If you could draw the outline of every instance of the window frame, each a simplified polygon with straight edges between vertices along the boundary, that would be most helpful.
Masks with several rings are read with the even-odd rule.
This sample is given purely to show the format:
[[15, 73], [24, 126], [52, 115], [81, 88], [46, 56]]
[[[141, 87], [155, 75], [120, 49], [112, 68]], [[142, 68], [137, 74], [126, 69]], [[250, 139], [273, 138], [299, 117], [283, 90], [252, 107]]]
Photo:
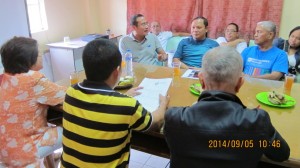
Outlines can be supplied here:
[[31, 34], [40, 32], [49, 30], [48, 29], [48, 24], [45, 7], [45, 3], [44, 0], [26, 0], [26, 4], [28, 19], [30, 27], [30, 32]]

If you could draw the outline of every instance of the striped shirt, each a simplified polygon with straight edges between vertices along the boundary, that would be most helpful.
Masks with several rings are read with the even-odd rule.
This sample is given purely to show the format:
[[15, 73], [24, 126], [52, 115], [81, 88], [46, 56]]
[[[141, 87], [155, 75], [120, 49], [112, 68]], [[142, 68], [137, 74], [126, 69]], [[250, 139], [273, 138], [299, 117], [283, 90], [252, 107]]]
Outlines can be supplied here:
[[139, 102], [133, 98], [114, 91], [110, 87], [103, 83], [97, 83], [85, 80], [85, 81], [68, 88], [67, 93], [63, 107], [64, 111], [63, 118], [63, 145], [62, 166], [65, 167], [121, 167], [127, 167], [129, 160], [130, 143], [131, 135], [131, 130], [144, 131], [150, 127], [152, 120], [151, 114], [139, 104]]

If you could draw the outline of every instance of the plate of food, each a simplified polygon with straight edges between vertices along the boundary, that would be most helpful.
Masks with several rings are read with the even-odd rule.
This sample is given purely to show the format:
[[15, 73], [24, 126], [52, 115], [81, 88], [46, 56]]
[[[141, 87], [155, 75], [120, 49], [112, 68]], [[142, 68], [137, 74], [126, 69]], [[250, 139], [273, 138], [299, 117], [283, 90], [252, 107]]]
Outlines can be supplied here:
[[257, 100], [262, 103], [270, 106], [286, 108], [287, 107], [292, 107], [296, 104], [296, 100], [293, 97], [279, 93], [275, 91], [271, 91], [273, 92], [262, 92], [257, 94], [256, 97]]
[[133, 85], [134, 81], [134, 77], [130, 76], [124, 76], [126, 77], [121, 77], [118, 84], [114, 89], [118, 90], [131, 88]]
[[190, 92], [196, 95], [200, 95], [200, 94], [203, 90], [202, 89], [202, 85], [199, 83], [195, 83], [189, 86], [191, 87], [189, 88]]

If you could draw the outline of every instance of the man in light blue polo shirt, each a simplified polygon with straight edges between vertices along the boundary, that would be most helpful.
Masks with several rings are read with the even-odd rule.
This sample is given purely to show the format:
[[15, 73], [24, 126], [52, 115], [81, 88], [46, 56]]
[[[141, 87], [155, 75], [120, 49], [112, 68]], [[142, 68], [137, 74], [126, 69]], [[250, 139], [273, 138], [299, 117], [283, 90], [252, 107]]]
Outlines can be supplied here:
[[192, 36], [188, 38], [181, 40], [175, 53], [173, 58], [173, 62], [181, 62], [181, 68], [186, 69], [194, 67], [201, 68], [202, 66], [202, 58], [206, 52], [212, 48], [219, 46], [217, 42], [206, 37], [207, 31], [208, 22], [206, 18], [202, 17], [198, 17], [192, 20], [191, 28], [191, 32]]
[[131, 23], [130, 23], [133, 29], [133, 31], [128, 35], [120, 39], [119, 45], [119, 49], [122, 55], [124, 55], [128, 49], [132, 51], [133, 57], [133, 62], [137, 62], [150, 65], [163, 65], [163, 61], [167, 60], [168, 56], [162, 48], [162, 47], [156, 36], [150, 33], [149, 32], [149, 25], [144, 16], [140, 14], [135, 14], [131, 19]]

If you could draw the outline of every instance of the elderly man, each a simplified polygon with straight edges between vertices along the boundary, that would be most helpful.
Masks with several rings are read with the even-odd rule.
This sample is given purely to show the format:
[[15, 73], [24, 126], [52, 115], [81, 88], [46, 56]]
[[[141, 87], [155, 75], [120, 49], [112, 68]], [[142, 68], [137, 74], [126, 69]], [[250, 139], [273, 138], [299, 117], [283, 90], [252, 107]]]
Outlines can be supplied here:
[[175, 53], [173, 58], [173, 62], [181, 62], [181, 68], [186, 69], [194, 67], [200, 68], [202, 65], [202, 58], [205, 53], [212, 48], [219, 46], [219, 44], [213, 40], [210, 39], [206, 37], [208, 31], [207, 26], [208, 26], [208, 22], [206, 18], [202, 17], [197, 17], [192, 20], [191, 28], [191, 32], [192, 36], [188, 38], [181, 40]]
[[155, 21], [151, 23], [151, 33], [155, 34], [158, 38], [164, 50], [165, 51], [166, 51], [167, 43], [168, 39], [169, 39], [174, 36], [188, 36], [191, 34], [184, 32], [179, 32], [163, 31], [161, 30], [161, 26], [159, 22]]
[[230, 23], [226, 26], [225, 33], [225, 37], [219, 37], [215, 40], [222, 46], [230, 46], [236, 48], [236, 49], [240, 54], [246, 47], [247, 49], [247, 44], [244, 39], [239, 38], [239, 26], [235, 23]]
[[[255, 168], [263, 154], [270, 159], [276, 161], [283, 161], [289, 158], [290, 151], [289, 146], [272, 124], [268, 113], [262, 109], [249, 109], [244, 106], [241, 101], [236, 95], [244, 81], [242, 71], [243, 66], [241, 56], [234, 48], [226, 46], [221, 46], [208, 51], [203, 58], [202, 66], [202, 70], [199, 76], [200, 82], [204, 90], [199, 97], [198, 102], [190, 107], [175, 107], [168, 109], [165, 115], [165, 121], [164, 132], [171, 154], [170, 168], [200, 167], [247, 168]], [[279, 148], [269, 147], [263, 148], [259, 147], [259, 141], [264, 140], [268, 142], [280, 143]]]
[[133, 56], [133, 61], [145, 64], [152, 65], [163, 65], [163, 61], [165, 61], [168, 57], [168, 55], [166, 54], [156, 36], [150, 33], [149, 32], [149, 25], [147, 21], [144, 16], [140, 14], [135, 14], [131, 19], [130, 23], [133, 29], [132, 33], [120, 39], [119, 45], [119, 49], [122, 55], [126, 53], [128, 49], [132, 52]]
[[283, 51], [271, 45], [276, 34], [276, 26], [273, 22], [269, 21], [261, 21], [263, 22], [258, 22], [256, 28], [254, 38], [257, 45], [247, 48], [242, 52], [242, 56], [244, 61], [244, 73], [251, 76], [258, 78], [268, 79], [273, 80], [279, 80], [282, 76], [288, 72], [288, 63], [287, 54]]

